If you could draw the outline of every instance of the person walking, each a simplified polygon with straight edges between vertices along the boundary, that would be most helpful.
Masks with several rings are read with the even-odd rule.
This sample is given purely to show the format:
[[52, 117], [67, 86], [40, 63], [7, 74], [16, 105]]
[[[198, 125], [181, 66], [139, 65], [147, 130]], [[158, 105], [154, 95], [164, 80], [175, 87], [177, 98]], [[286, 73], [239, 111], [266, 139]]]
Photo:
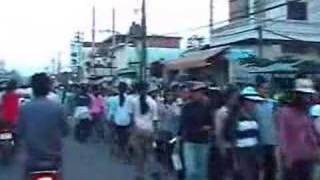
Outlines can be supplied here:
[[[320, 104], [315, 104], [310, 108], [310, 112], [309, 113], [312, 118], [313, 122], [314, 128], [315, 129], [318, 140], [318, 144], [320, 145], [320, 113]], [[314, 166], [313, 172], [312, 174], [313, 180], [316, 180], [320, 179], [320, 162], [318, 161], [317, 161]], [[319, 156], [318, 154], [318, 158], [320, 158]]]
[[227, 135], [229, 126], [233, 126], [233, 120], [238, 113], [239, 104], [240, 92], [238, 87], [230, 84], [222, 91], [223, 101], [223, 105], [215, 112], [214, 123], [215, 130], [214, 136], [215, 136], [213, 148], [215, 153], [212, 154], [213, 158], [212, 162], [213, 166], [211, 170], [212, 172], [212, 180], [218, 179], [225, 180], [229, 180], [233, 178], [234, 168], [234, 156], [233, 141], [228, 134]]
[[287, 105], [281, 107], [277, 113], [277, 121], [279, 129], [279, 142], [283, 165], [283, 180], [312, 180], [312, 173], [313, 167], [317, 158], [317, 154], [319, 149], [317, 142], [317, 138], [314, 130], [313, 123], [308, 113], [309, 112], [309, 108], [312, 102], [312, 97], [315, 92], [312, 80], [308, 79], [304, 77], [301, 77], [295, 80], [295, 87], [293, 91], [294, 97], [292, 101]]
[[93, 94], [91, 95], [90, 96], [91, 99], [90, 112], [92, 119], [92, 127], [97, 137], [97, 140], [104, 140], [104, 125], [103, 121], [105, 112], [105, 104], [104, 99], [100, 90], [98, 86], [94, 86], [92, 90], [93, 90]]
[[142, 82], [137, 85], [138, 95], [131, 100], [131, 111], [133, 116], [134, 128], [133, 133], [130, 139], [130, 146], [133, 147], [136, 159], [137, 175], [136, 179], [141, 180], [145, 179], [147, 164], [149, 162], [154, 162], [153, 149], [152, 145], [154, 141], [153, 137], [154, 127], [154, 122], [158, 120], [158, 109], [156, 101], [147, 95], [148, 84]]
[[121, 157], [123, 157], [125, 161], [129, 161], [130, 158], [129, 155], [128, 143], [130, 135], [130, 130], [132, 123], [132, 115], [130, 111], [130, 106], [126, 92], [127, 92], [127, 84], [123, 82], [120, 82], [118, 87], [119, 93], [119, 95], [115, 96], [112, 102], [110, 103], [109, 110], [110, 121], [114, 124], [115, 131], [116, 141], [114, 145], [118, 146], [117, 150], [120, 151], [116, 154], [122, 153]]
[[171, 142], [177, 135], [179, 129], [180, 111], [180, 107], [176, 104], [174, 94], [167, 90], [164, 94], [164, 101], [158, 101], [159, 118], [158, 129], [156, 136], [156, 140], [157, 146], [156, 151], [157, 159], [160, 163], [162, 172], [163, 179], [169, 179], [173, 176], [177, 176], [177, 174], [173, 173], [172, 168], [172, 157], [173, 153], [178, 153], [173, 151], [177, 149], [175, 148], [175, 144]]
[[190, 101], [183, 108], [181, 114], [181, 125], [179, 133], [183, 142], [183, 155], [185, 166], [185, 180], [208, 180], [208, 170], [209, 142], [209, 134], [212, 129], [211, 123], [212, 117], [209, 98], [206, 95], [208, 87], [203, 83], [201, 82], [195, 82], [191, 90]]
[[259, 180], [259, 170], [260, 166], [259, 155], [259, 126], [255, 116], [256, 107], [257, 103], [264, 100], [258, 93], [254, 87], [248, 86], [241, 91], [240, 95], [240, 99], [239, 103], [238, 110], [235, 114], [228, 119], [228, 124], [226, 130], [228, 135], [228, 139], [231, 139], [232, 144], [234, 151], [234, 160], [235, 174], [234, 179], [239, 180]]
[[279, 166], [277, 160], [279, 156], [277, 153], [278, 151], [278, 137], [276, 131], [276, 123], [274, 118], [276, 106], [276, 102], [269, 98], [269, 84], [267, 80], [262, 76], [256, 76], [256, 87], [257, 91], [265, 100], [261, 102], [256, 105], [256, 113], [257, 121], [259, 125], [259, 136], [262, 158], [263, 162], [262, 166], [263, 180], [276, 180], [277, 171]]

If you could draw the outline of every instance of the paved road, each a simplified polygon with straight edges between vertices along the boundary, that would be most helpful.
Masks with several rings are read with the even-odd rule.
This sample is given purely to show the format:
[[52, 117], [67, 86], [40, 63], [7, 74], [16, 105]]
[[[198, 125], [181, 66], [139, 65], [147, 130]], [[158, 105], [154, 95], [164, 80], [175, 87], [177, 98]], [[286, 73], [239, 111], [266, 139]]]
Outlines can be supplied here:
[[[66, 180], [133, 180], [134, 172], [134, 168], [130, 165], [125, 165], [111, 159], [108, 152], [108, 146], [106, 145], [94, 143], [86, 144], [79, 144], [68, 138], [65, 143], [64, 158], [65, 162], [64, 169]], [[23, 160], [23, 155], [18, 155], [15, 163], [8, 167], [0, 167], [0, 180], [22, 180], [21, 176], [23, 171], [22, 164]]]

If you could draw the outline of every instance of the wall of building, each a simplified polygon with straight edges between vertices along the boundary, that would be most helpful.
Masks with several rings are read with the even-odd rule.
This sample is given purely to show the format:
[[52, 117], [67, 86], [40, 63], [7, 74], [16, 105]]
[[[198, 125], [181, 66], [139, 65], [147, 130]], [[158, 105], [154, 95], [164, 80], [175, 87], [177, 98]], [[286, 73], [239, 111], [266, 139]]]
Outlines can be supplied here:
[[147, 45], [147, 47], [164, 48], [180, 48], [180, 38], [170, 38], [164, 37], [158, 36], [160, 37], [154, 36], [149, 36], [146, 43]]
[[[276, 8], [272, 10], [265, 12], [266, 15], [265, 16], [266, 19], [271, 19], [282, 20], [286, 20], [287, 16], [287, 10], [286, 6], [281, 6], [283, 7]], [[264, 0], [265, 8], [276, 6], [280, 4], [286, 3], [287, 0]]]
[[[116, 59], [114, 61], [114, 65], [119, 71], [119, 69], [128, 68], [129, 61], [130, 62], [136, 62], [140, 60], [139, 55], [137, 48], [128, 46], [124, 46], [120, 48], [119, 48], [115, 51], [115, 55]], [[161, 60], [165, 61], [178, 58], [181, 54], [181, 50], [180, 49], [170, 48], [148, 48], [147, 51], [147, 62], [150, 63]]]
[[[320, 8], [320, 1], [316, 0], [306, 0], [304, 1], [308, 2], [308, 22], [320, 22], [320, 12], [319, 14]], [[287, 12], [288, 8], [287, 6], [283, 6], [266, 12], [266, 17], [278, 20], [287, 20]], [[269, 7], [270, 7], [287, 2], [287, 0], [264, 0], [268, 6]]]
[[308, 10], [309, 22], [316, 22], [320, 23], [320, 1], [318, 0], [308, 0], [310, 1], [308, 6]]
[[113, 66], [116, 67], [117, 70], [125, 68], [128, 66], [128, 62], [129, 56], [127, 52], [130, 47], [126, 46], [123, 46], [123, 47], [116, 49], [115, 53], [114, 51], [114, 56], [116, 57], [113, 62]]
[[[245, 15], [246, 15], [246, 13], [250, 12], [249, 8], [253, 1], [255, 5], [254, 8], [251, 12], [252, 12], [281, 4], [285, 3], [288, 1], [286, 0], [230, 0], [230, 14], [231, 20], [234, 16]], [[281, 20], [287, 20], [287, 6], [281, 6], [283, 7], [276, 8], [272, 10], [267, 11], [267, 12], [256, 15], [256, 18], [270, 19]], [[320, 22], [320, 1], [316, 0], [306, 0], [308, 3], [308, 21], [311, 22]]]

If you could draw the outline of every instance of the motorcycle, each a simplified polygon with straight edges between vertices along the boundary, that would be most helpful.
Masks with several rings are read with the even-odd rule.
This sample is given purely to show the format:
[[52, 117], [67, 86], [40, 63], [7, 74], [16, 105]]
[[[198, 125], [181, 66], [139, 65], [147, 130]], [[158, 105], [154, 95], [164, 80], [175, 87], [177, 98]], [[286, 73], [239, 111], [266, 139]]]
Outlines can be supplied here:
[[6, 128], [4, 129], [0, 129], [0, 151], [1, 163], [5, 165], [8, 165], [11, 161], [14, 155], [15, 144], [14, 135], [12, 131], [12, 130]]
[[61, 180], [60, 177], [60, 172], [57, 170], [49, 170], [51, 171], [47, 170], [49, 171], [33, 171], [28, 173], [28, 179], [26, 180]]
[[73, 117], [73, 118], [75, 121], [74, 136], [77, 141], [81, 143], [82, 143], [86, 142], [88, 138], [91, 134], [91, 121], [90, 123], [91, 118], [90, 111], [89, 113], [89, 108], [85, 106], [78, 106], [80, 107], [76, 107]]
[[182, 169], [182, 162], [181, 158], [179, 154], [180, 144], [177, 137], [173, 137], [172, 134], [165, 132], [160, 132], [153, 143], [153, 147], [156, 154], [157, 160], [166, 167], [167, 167], [176, 171], [181, 171]]
[[27, 176], [26, 180], [62, 180], [62, 175], [59, 166], [57, 166], [55, 162], [45, 161], [41, 162], [41, 165], [37, 165], [37, 166], [32, 168], [28, 168], [27, 172]]

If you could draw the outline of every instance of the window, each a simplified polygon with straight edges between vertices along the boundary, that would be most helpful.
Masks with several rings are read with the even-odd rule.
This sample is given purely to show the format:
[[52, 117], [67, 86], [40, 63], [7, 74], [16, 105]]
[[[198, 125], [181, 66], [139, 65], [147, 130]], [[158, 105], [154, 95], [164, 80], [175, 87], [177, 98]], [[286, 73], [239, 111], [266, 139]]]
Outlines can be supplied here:
[[230, 17], [232, 21], [234, 20], [238, 20], [243, 18], [248, 17], [249, 11], [249, 1], [247, 0], [230, 0]]
[[307, 2], [300, 2], [294, 1], [290, 1], [289, 0], [288, 5], [287, 19], [292, 20], [307, 20]]

